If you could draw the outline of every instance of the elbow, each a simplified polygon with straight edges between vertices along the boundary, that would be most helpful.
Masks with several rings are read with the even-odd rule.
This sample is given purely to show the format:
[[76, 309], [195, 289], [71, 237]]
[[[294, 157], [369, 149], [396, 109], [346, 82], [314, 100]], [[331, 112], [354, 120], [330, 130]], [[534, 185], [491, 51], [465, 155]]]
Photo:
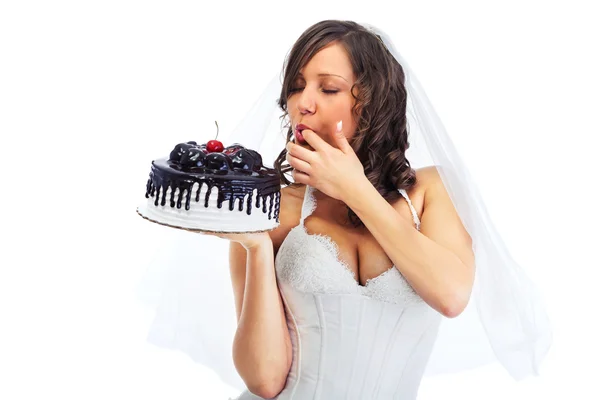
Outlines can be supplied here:
[[252, 385], [248, 385], [248, 389], [251, 393], [264, 399], [270, 399], [274, 398], [282, 391], [285, 386], [286, 380], [276, 379], [263, 379]]
[[240, 374], [246, 385], [248, 391], [257, 396], [264, 399], [271, 399], [276, 397], [285, 387], [287, 380], [287, 374], [284, 375], [265, 372], [261, 373], [259, 368], [255, 367], [253, 373], [249, 376], [244, 377]]
[[459, 316], [464, 310], [467, 307], [460, 304], [453, 304], [447, 303], [441, 306], [441, 308], [440, 313], [444, 316], [448, 318], [455, 318]]
[[470, 296], [470, 291], [464, 293], [456, 293], [441, 300], [439, 307], [439, 312], [444, 316], [448, 318], [455, 318], [462, 314], [462, 313], [466, 308], [469, 302]]
[[439, 291], [439, 293], [446, 293], [439, 297], [438, 311], [444, 316], [448, 318], [455, 318], [462, 314], [468, 305], [472, 294], [474, 279], [474, 269], [471, 268], [468, 276], [462, 277], [451, 285], [446, 287]]
[[260, 354], [253, 353], [240, 346], [240, 342], [236, 340], [234, 343], [233, 360], [238, 373], [244, 382], [248, 391], [257, 396], [264, 399], [270, 399], [274, 398], [284, 389], [291, 366], [291, 349], [288, 357], [282, 357], [278, 355], [269, 356], [264, 354]]

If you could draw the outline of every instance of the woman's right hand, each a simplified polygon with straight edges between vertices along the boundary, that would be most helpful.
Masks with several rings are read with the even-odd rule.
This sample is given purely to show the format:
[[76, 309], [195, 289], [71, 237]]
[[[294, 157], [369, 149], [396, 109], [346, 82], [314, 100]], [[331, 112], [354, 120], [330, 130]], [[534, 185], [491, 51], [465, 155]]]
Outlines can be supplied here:
[[272, 243], [270, 236], [268, 232], [246, 233], [224, 233], [202, 232], [198, 232], [205, 235], [210, 235], [215, 236], [235, 242], [239, 243], [247, 250], [251, 250], [251, 249], [266, 243]]

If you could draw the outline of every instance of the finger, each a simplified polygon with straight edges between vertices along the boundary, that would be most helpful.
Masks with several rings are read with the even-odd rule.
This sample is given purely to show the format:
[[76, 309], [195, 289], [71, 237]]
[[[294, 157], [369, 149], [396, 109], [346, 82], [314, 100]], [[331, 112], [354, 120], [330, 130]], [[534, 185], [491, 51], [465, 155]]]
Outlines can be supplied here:
[[334, 134], [334, 141], [339, 149], [343, 152], [345, 153], [352, 149], [343, 131], [342, 123], [342, 119], [337, 123], [336, 128]]
[[305, 184], [306, 185], [310, 185], [310, 176], [305, 173], [301, 172], [302, 171], [293, 170], [292, 172], [292, 176], [294, 180], [295, 183]]
[[293, 156], [310, 164], [316, 161], [315, 157], [316, 155], [314, 151], [303, 147], [294, 143], [290, 142], [286, 145], [287, 152]]
[[308, 163], [300, 159], [295, 157], [289, 153], [286, 156], [286, 160], [290, 166], [291, 166], [296, 170], [309, 174], [311, 173], [311, 165]]
[[302, 135], [308, 144], [312, 147], [317, 151], [323, 151], [327, 150], [331, 148], [331, 146], [321, 138], [314, 131], [307, 129], [302, 130]]

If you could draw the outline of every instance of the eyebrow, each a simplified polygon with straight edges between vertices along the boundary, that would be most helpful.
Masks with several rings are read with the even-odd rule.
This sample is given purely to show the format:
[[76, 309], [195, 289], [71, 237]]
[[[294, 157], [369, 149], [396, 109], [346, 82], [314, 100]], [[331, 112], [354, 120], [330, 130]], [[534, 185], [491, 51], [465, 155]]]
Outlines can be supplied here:
[[[347, 79], [342, 76], [336, 74], [326, 73], [321, 73], [317, 75], [320, 77], [329, 76], [333, 76], [341, 78], [344, 80], [349, 83]], [[299, 71], [299, 76], [303, 77], [303, 74], [300, 72]]]

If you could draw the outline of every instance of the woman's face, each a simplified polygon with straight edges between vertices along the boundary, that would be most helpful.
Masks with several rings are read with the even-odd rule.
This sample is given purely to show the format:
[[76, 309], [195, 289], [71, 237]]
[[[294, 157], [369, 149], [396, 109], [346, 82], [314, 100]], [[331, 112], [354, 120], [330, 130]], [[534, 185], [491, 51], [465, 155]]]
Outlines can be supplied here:
[[346, 52], [342, 46], [336, 43], [332, 43], [319, 51], [313, 57], [300, 71], [299, 76], [295, 77], [290, 94], [287, 101], [287, 107], [295, 142], [305, 147], [310, 148], [301, 135], [302, 127], [296, 128], [300, 125], [315, 132], [321, 138], [332, 146], [336, 146], [333, 136], [337, 124], [341, 119], [343, 126], [342, 130], [348, 139], [353, 137], [357, 127], [355, 119], [352, 114], [352, 109], [356, 101], [350, 92], [355, 80], [350, 61]]

